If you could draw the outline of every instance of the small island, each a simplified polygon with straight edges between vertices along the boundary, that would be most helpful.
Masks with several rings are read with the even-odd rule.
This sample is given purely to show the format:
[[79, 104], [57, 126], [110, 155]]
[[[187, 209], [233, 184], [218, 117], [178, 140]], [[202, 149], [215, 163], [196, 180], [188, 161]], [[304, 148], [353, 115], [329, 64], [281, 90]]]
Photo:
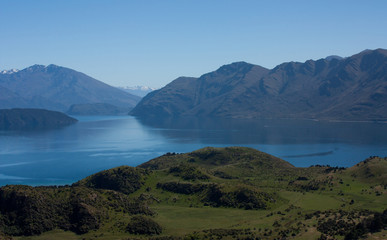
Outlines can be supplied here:
[[45, 129], [49, 129], [62, 127], [70, 125], [76, 123], [78, 120], [74, 118], [70, 117], [65, 114], [60, 112], [47, 110], [43, 109], [26, 109], [16, 108], [14, 109], [0, 109], [0, 130], [26, 130]]

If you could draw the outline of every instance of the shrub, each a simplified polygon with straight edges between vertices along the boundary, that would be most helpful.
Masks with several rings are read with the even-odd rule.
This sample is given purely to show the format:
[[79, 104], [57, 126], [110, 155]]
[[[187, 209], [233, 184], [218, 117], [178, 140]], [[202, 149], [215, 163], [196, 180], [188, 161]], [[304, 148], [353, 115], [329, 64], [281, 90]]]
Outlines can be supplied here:
[[232, 191], [224, 191], [219, 185], [213, 184], [209, 184], [204, 192], [202, 200], [203, 202], [215, 207], [221, 207], [219, 206], [238, 208], [243, 208], [247, 210], [252, 209], [266, 209], [267, 207], [266, 203], [270, 198], [268, 194], [261, 192], [257, 192], [249, 189], [245, 187], [239, 187]]
[[131, 233], [132, 234], [139, 234], [154, 235], [158, 235], [162, 233], [162, 228], [158, 223], [151, 219], [151, 218], [140, 215], [132, 217], [128, 225], [127, 226], [127, 232]]
[[113, 190], [127, 194], [132, 193], [139, 189], [143, 185], [145, 177], [148, 173], [147, 170], [125, 166], [122, 166], [97, 173], [86, 178], [72, 185], [75, 186], [85, 186], [91, 188], [104, 189]]
[[184, 179], [185, 180], [204, 180], [209, 179], [209, 176], [203, 173], [197, 168], [193, 166], [186, 164], [180, 164], [180, 165], [173, 167], [170, 168], [169, 172], [176, 176], [178, 176]]
[[159, 183], [157, 184], [157, 188], [160, 188], [166, 191], [182, 194], [192, 194], [203, 191], [206, 187], [206, 185], [204, 184], [181, 183], [179, 183], [181, 182], [168, 182], [164, 183]]

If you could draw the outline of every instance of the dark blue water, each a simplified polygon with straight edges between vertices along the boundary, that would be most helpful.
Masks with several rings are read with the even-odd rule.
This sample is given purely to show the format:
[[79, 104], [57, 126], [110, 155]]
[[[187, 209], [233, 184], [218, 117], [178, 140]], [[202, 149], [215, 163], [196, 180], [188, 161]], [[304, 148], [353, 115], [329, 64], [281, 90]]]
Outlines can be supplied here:
[[166, 119], [138, 120], [132, 117], [76, 117], [81, 121], [74, 125], [61, 129], [45, 131], [13, 132], [0, 132], [0, 185], [13, 184], [46, 185], [70, 184], [98, 171], [122, 165], [135, 166], [167, 152], [189, 152], [207, 146], [219, 147], [224, 146], [248, 146], [282, 158], [296, 166], [305, 167], [316, 164], [349, 167], [372, 155], [387, 156], [387, 124], [375, 123], [350, 123], [291, 120], [241, 120], [185, 119], [176, 120]]

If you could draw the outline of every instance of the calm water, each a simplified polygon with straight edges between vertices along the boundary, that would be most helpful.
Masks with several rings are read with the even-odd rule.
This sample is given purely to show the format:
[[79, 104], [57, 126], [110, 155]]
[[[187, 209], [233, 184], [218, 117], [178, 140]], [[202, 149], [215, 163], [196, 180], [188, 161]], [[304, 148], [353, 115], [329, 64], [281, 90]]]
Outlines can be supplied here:
[[167, 152], [189, 152], [207, 146], [219, 147], [224, 146], [248, 146], [282, 158], [297, 166], [304, 167], [316, 164], [348, 167], [372, 155], [387, 156], [387, 124], [369, 123], [341, 123], [289, 120], [261, 120], [257, 121], [241, 120], [219, 120], [197, 119], [140, 121], [132, 117], [76, 117], [81, 121], [74, 125], [62, 129], [37, 132], [0, 132], [0, 185], [15, 184], [45, 185], [52, 184], [69, 184], [98, 171], [122, 165], [135, 166]]

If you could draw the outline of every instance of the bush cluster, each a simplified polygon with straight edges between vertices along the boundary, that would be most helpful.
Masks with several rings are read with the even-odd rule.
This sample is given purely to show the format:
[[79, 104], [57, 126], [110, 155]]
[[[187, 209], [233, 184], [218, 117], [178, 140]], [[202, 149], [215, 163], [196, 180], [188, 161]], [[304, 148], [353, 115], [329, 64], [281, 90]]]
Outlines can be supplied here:
[[157, 188], [160, 188], [166, 191], [182, 194], [192, 194], [196, 193], [201, 192], [208, 186], [204, 184], [180, 183], [182, 182], [167, 182], [165, 183], [159, 183], [157, 184]]
[[254, 191], [245, 187], [239, 187], [232, 191], [226, 191], [222, 189], [223, 188], [216, 184], [209, 184], [205, 191], [204, 190], [202, 201], [207, 204], [215, 207], [219, 207], [221, 206], [225, 207], [242, 208], [247, 210], [254, 209], [266, 209], [267, 207], [266, 202], [270, 201], [270, 197], [267, 193], [259, 192]]
[[[368, 233], [372, 233], [377, 232], [381, 230], [385, 227], [387, 227], [387, 209], [383, 213], [359, 212], [357, 215], [353, 213], [349, 213], [341, 212], [339, 218], [335, 217], [329, 219], [325, 221], [319, 221], [317, 228], [318, 231], [322, 233], [321, 240], [329, 236], [335, 236], [337, 235], [344, 236], [344, 239], [348, 239], [355, 240], [361, 238]], [[362, 219], [359, 221], [354, 221], [354, 219]]]
[[139, 189], [144, 183], [145, 177], [149, 174], [148, 170], [126, 166], [122, 166], [97, 173], [86, 178], [72, 185], [75, 186], [83, 186], [91, 188], [112, 190], [128, 194], [132, 193]]
[[128, 233], [135, 234], [142, 234], [153, 235], [157, 235], [162, 233], [162, 227], [156, 222], [152, 219], [148, 217], [140, 215], [131, 218], [130, 222], [128, 224], [126, 229]]
[[178, 176], [184, 179], [185, 180], [205, 180], [209, 179], [209, 176], [205, 174], [197, 168], [191, 165], [185, 164], [180, 164], [180, 165], [172, 167], [169, 169], [169, 173], [174, 174], [172, 175]]
[[98, 190], [82, 187], [40, 187], [18, 186], [5, 186], [0, 189], [0, 232], [9, 235], [37, 235], [57, 228], [65, 230], [69, 230], [81, 234], [86, 233], [92, 230], [98, 229], [107, 218], [109, 210], [122, 211], [131, 214], [142, 214], [151, 215], [154, 213], [148, 207], [145, 202], [138, 199], [133, 199], [122, 193], [105, 190]]

